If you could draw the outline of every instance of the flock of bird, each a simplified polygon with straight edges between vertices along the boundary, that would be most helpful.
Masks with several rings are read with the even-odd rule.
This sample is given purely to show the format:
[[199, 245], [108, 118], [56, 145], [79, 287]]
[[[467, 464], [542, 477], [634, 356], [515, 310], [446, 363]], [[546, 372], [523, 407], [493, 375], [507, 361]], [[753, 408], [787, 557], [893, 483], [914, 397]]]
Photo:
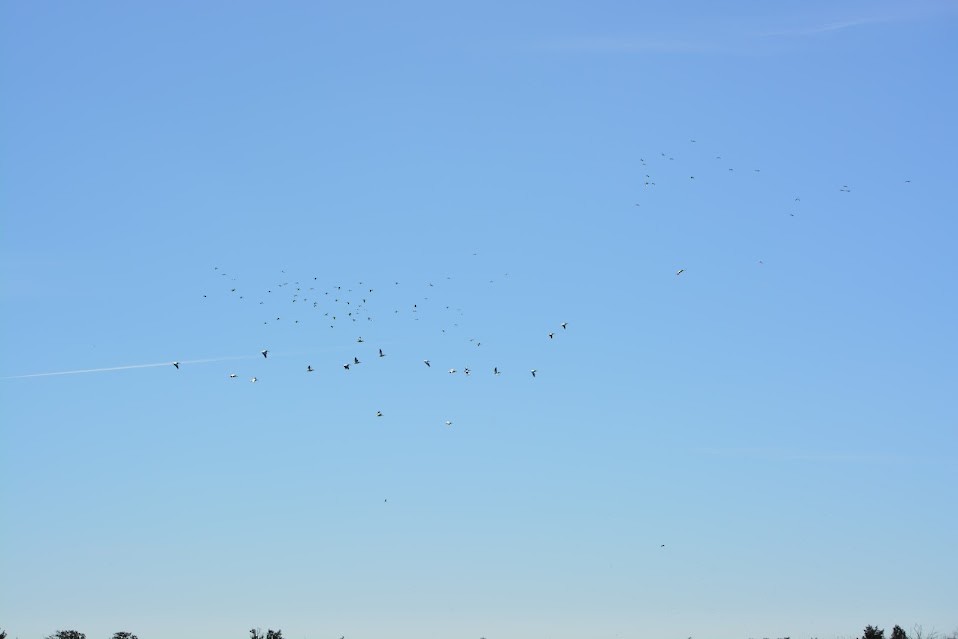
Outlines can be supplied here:
[[[324, 287], [320, 285], [318, 276], [300, 279], [288, 278], [285, 271], [281, 271], [282, 279], [263, 289], [245, 288], [238, 278], [217, 267], [212, 268], [221, 280], [203, 298], [225, 294], [237, 302], [263, 308], [258, 321], [264, 326], [287, 324], [292, 326], [312, 324], [318, 318], [331, 329], [344, 324], [357, 328], [359, 323], [373, 329], [384, 311], [376, 307], [377, 287], [360, 281], [352, 288], [339, 285]], [[419, 294], [404, 305], [393, 304], [391, 316], [419, 321], [428, 311], [440, 310], [446, 323], [441, 329], [442, 335], [457, 329], [464, 314], [462, 307], [436, 305], [425, 292], [435, 293], [440, 290], [435, 281], [423, 281], [411, 289]], [[644, 176], [643, 185], [646, 190], [658, 189], [651, 161], [643, 157], [639, 160]], [[549, 342], [568, 329], [569, 323], [563, 320], [553, 329], [543, 329], [543, 336]], [[358, 355], [354, 355], [339, 364], [345, 374], [364, 364]], [[447, 368], [448, 375], [472, 376], [474, 371], [468, 366]], [[674, 155], [661, 152], [658, 161], [665, 167], [679, 166]], [[498, 378], [503, 372], [499, 363], [490, 362], [490, 374]], [[304, 361], [302, 370], [309, 375], [318, 372], [312, 362]], [[370, 356], [380, 360], [388, 355], [381, 345]], [[531, 379], [537, 379], [538, 368], [526, 368]], [[663, 176], [666, 183], [675, 179], [674, 170]], [[724, 166], [723, 174], [733, 174], [736, 167]], [[843, 193], [851, 193], [851, 188], [845, 183], [838, 190]], [[468, 340], [477, 348], [483, 344], [477, 337]], [[676, 277], [687, 273], [683, 265], [674, 272]], [[270, 357], [269, 349], [261, 349], [260, 354], [265, 360]], [[432, 368], [431, 358], [420, 360], [426, 368]], [[397, 292], [403, 288], [397, 280], [390, 286]], [[792, 206], [800, 205], [801, 197], [795, 194]], [[251, 376], [248, 381], [255, 384], [261, 380], [258, 376]], [[239, 379], [236, 372], [228, 372], [228, 379]], [[360, 335], [354, 341], [362, 345], [367, 341]], [[284, 303], [284, 307], [278, 313], [275, 303]], [[178, 361], [171, 364], [178, 370], [182, 364]], [[383, 417], [383, 412], [377, 409], [375, 417]], [[794, 218], [797, 208], [787, 212]], [[762, 169], [754, 168], [752, 173], [760, 174]], [[451, 426], [452, 420], [446, 420], [444, 425]], [[689, 180], [695, 180], [696, 175], [689, 175]], [[691, 139], [689, 144], [696, 144], [696, 139]], [[722, 161], [720, 154], [714, 161]]]
[[[427, 316], [442, 321], [433, 328], [439, 336], [452, 337], [459, 328], [464, 314], [463, 308], [450, 304], [437, 304], [434, 298], [443, 288], [434, 281], [425, 281], [411, 287], [392, 281], [391, 306], [377, 305], [380, 288], [359, 280], [353, 287], [340, 285], [322, 287], [319, 283], [319, 276], [299, 279], [287, 278], [286, 271], [281, 271], [282, 280], [261, 288], [251, 285], [247, 289], [240, 277], [214, 266], [213, 271], [217, 277], [211, 289], [202, 295], [206, 301], [229, 299], [238, 304], [248, 304], [254, 314], [249, 317], [270, 331], [272, 326], [284, 324], [309, 331], [322, 330], [324, 323], [330, 330], [342, 326], [357, 328], [360, 322], [370, 333], [374, 332], [378, 321], [389, 318], [419, 320]], [[374, 346], [369, 350], [368, 339], [360, 335], [353, 337], [357, 349], [365, 348], [370, 359], [381, 360], [388, 356], [388, 343]], [[339, 362], [341, 374], [350, 374], [366, 361], [361, 352]], [[546, 343], [556, 341], [557, 333], [568, 331], [569, 322], [557, 322], [554, 329], [543, 329], [542, 338]], [[324, 375], [325, 367], [305, 356], [300, 364], [303, 373]], [[468, 365], [447, 367], [447, 375], [474, 376], [475, 370]], [[503, 375], [502, 363], [491, 362], [487, 374], [497, 378]], [[411, 289], [414, 296], [403, 304], [396, 303], [396, 293], [404, 293]], [[479, 348], [483, 343], [479, 337], [468, 338], [469, 348]], [[258, 354], [265, 360], [272, 359], [271, 349], [263, 348]], [[540, 371], [535, 367], [528, 367], [528, 379], [536, 379]], [[421, 365], [428, 369], [433, 369], [432, 358], [421, 359]], [[232, 381], [241, 378], [237, 372], [229, 371], [226, 377]], [[260, 383], [261, 376], [248, 376], [249, 383]], [[178, 371], [184, 362], [176, 361], [171, 363]], [[384, 418], [383, 410], [375, 410], [375, 417]], [[443, 421], [447, 427], [454, 425], [451, 418]], [[422, 345], [430, 350], [437, 345]], [[347, 348], [341, 340], [338, 348]], [[338, 329], [333, 335], [342, 335]], [[453, 280], [451, 276], [442, 281]]]

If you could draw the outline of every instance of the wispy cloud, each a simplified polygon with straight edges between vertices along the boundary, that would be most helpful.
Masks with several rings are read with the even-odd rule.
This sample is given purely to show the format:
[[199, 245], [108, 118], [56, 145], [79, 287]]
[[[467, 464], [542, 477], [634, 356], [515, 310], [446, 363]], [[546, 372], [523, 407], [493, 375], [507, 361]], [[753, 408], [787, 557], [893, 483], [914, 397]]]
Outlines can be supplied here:
[[844, 30], [867, 25], [890, 23], [897, 21], [893, 16], [873, 16], [827, 22], [808, 26], [804, 26], [760, 33], [760, 37], [794, 37], [811, 36]]
[[686, 29], [673, 26], [666, 31], [609, 35], [598, 34], [560, 37], [537, 41], [535, 48], [546, 51], [621, 54], [704, 54], [725, 53], [732, 54], [751, 53], [777, 39], [793, 39], [810, 38], [873, 26], [922, 21], [958, 14], [958, 0], [915, 0], [905, 3], [861, 6], [857, 15], [818, 12], [749, 19], [745, 22], [717, 19], [706, 25], [700, 22]]
[[802, 24], [761, 32], [755, 35], [762, 37], [808, 37], [875, 25], [927, 20], [944, 15], [956, 13], [958, 3], [951, 0], [947, 2], [924, 2], [918, 1], [898, 4], [875, 9], [860, 15], [827, 20], [801, 19]]

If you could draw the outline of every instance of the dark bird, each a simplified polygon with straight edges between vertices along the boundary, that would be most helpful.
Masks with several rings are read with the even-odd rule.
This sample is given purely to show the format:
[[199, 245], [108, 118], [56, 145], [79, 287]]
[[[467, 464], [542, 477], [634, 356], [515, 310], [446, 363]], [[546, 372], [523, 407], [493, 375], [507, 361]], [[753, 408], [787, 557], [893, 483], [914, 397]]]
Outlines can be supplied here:
[[533, 378], [537, 377], [536, 376], [536, 369], [531, 369], [531, 371], [530, 371]]
[[238, 378], [236, 377], [238, 376], [234, 373], [230, 373], [232, 374], [229, 374], [229, 378], [232, 379]]
[[268, 350], [262, 350], [261, 353], [265, 359], [268, 355]]
[[361, 363], [359, 359], [358, 361], [358, 358], [354, 356], [353, 361], [353, 362], [355, 365], [359, 365]]
[[423, 362], [427, 367], [431, 367], [431, 364], [429, 360], [423, 360]]
[[381, 348], [378, 350], [379, 356], [380, 357], [385, 357], [385, 355]]
[[676, 276], [677, 276], [683, 273], [686, 270], [683, 268], [681, 269], [680, 269], [676, 272]]
[[494, 375], [499, 375], [501, 374], [497, 367], [494, 367]]
[[566, 329], [567, 327], [567, 322], [564, 322], [560, 324], [560, 325], [562, 329]]
[[173, 362], [172, 365], [177, 369], [179, 369], [179, 362]]
[[312, 365], [308, 365], [306, 370], [308, 371], [306, 372], [314, 372], [314, 369], [310, 366]]
[[364, 341], [362, 337], [360, 337], [357, 339], [357, 343], [363, 343]]
[[250, 380], [251, 383], [256, 383], [258, 381], [256, 377], [252, 377]]
[[376, 414], [377, 417], [382, 417], [383, 415], [381, 411], [377, 411]]
[[348, 363], [343, 366], [346, 371], [347, 369], [347, 372], [350, 368], [350, 363], [349, 365]]
[[548, 337], [551, 339], [555, 338], [554, 337], [554, 333], [553, 332], [549, 332], [551, 333], [548, 333]]

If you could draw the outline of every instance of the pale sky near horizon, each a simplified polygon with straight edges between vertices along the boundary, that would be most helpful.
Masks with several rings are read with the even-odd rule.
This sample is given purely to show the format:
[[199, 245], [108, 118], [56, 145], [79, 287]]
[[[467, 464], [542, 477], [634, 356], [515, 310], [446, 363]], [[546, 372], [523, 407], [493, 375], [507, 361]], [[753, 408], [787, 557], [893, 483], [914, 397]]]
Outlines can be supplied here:
[[0, 15], [0, 629], [24, 639], [72, 627], [95, 639], [128, 629], [141, 637], [246, 637], [250, 627], [281, 628], [288, 639], [419, 639], [852, 637], [869, 624], [955, 631], [958, 415], [955, 176], [958, 102], [958, 2], [438, 2], [2, 3]]

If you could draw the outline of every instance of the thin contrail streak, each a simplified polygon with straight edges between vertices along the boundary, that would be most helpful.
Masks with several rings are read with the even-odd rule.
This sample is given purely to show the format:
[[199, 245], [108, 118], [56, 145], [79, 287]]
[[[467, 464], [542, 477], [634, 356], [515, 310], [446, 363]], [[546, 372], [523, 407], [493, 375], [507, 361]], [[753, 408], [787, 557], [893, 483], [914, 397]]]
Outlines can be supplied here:
[[[146, 368], [168, 366], [172, 365], [173, 361], [167, 361], [158, 363], [140, 364], [88, 369], [83, 369], [29, 374], [0, 377], [0, 379], [19, 379], [39, 377], [56, 376], [102, 372], [124, 370]], [[257, 356], [231, 356], [225, 357], [191, 360], [184, 360], [177, 363], [181, 364], [196, 364], [232, 360], [247, 359], [251, 359]]]
[[[84, 369], [37, 373], [0, 377], [0, 380], [20, 379], [92, 373], [135, 369], [170, 366], [174, 364], [172, 360], [163, 362], [88, 369]], [[204, 359], [188, 360], [181, 360], [177, 362], [182, 365], [208, 363], [233, 360], [254, 359], [259, 359], [262, 355], [246, 355], [242, 356], [230, 356]], [[271, 353], [269, 358], [283, 358], [295, 355], [305, 355], [305, 352], [297, 353]], [[348, 350], [348, 346], [337, 347], [322, 349], [317, 352], [334, 352]], [[393, 342], [385, 341], [380, 344], [385, 347]]]

